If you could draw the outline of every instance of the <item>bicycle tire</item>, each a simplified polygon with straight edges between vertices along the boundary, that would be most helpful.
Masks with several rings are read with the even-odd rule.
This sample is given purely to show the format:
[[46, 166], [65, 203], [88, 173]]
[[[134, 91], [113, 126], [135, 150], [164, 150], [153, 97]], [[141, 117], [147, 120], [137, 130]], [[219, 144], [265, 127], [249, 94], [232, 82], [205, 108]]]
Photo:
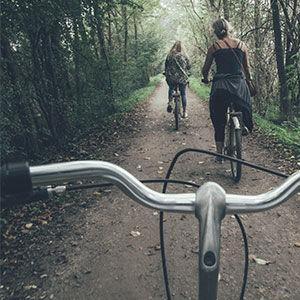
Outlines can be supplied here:
[[[242, 159], [242, 136], [241, 129], [235, 129], [233, 125], [234, 124], [231, 124], [230, 129], [231, 150], [231, 156], [238, 159]], [[231, 161], [230, 164], [231, 164], [231, 168], [232, 176], [235, 182], [239, 182], [241, 178], [242, 172], [242, 164], [238, 162], [235, 162]]]
[[179, 130], [179, 100], [177, 99], [175, 99], [174, 115], [175, 117], [175, 129], [178, 130]]

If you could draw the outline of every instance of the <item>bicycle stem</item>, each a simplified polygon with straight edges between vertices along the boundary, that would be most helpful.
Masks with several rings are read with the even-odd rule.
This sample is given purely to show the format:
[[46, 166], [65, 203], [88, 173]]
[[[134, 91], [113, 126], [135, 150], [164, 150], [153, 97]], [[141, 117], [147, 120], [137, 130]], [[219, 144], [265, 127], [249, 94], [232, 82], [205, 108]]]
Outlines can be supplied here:
[[196, 192], [195, 207], [195, 214], [199, 222], [199, 272], [198, 285], [199, 289], [198, 296], [198, 300], [216, 300], [217, 296], [218, 278], [220, 262], [220, 252], [221, 222], [225, 215], [226, 207], [226, 194], [223, 188], [219, 185], [212, 182], [208, 182], [200, 187]]

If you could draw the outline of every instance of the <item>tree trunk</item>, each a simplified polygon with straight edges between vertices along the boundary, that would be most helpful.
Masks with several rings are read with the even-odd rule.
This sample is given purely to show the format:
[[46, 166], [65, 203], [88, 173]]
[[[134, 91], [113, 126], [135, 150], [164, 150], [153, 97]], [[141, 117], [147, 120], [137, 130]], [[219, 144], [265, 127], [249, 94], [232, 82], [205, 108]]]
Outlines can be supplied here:
[[223, 0], [223, 7], [224, 13], [224, 17], [228, 22], [230, 18], [229, 12], [228, 1], [228, 0]]
[[277, 0], [271, 0], [271, 5], [273, 20], [273, 26], [275, 41], [275, 49], [277, 66], [279, 79], [280, 91], [280, 111], [284, 118], [289, 118], [290, 114], [290, 104], [289, 93], [287, 87], [287, 80], [284, 62], [284, 54], [283, 49], [281, 32], [280, 25], [280, 20], [279, 9]]
[[136, 13], [134, 13], [134, 30], [135, 46], [135, 55], [138, 56], [138, 35], [137, 26], [136, 17]]
[[35, 124], [29, 102], [26, 99], [25, 95], [22, 91], [22, 81], [20, 73], [16, 64], [15, 66], [14, 60], [10, 46], [8, 41], [4, 35], [1, 35], [1, 56], [6, 63], [7, 71], [10, 78], [11, 83], [13, 84], [15, 89], [16, 97], [14, 104], [19, 119], [26, 130], [22, 133], [25, 135], [25, 145], [26, 152], [30, 155], [35, 154], [39, 151], [37, 132]]
[[[262, 39], [261, 34], [257, 29], [254, 33], [255, 42], [254, 40], [255, 47], [254, 56], [254, 69], [257, 70], [254, 80], [256, 83], [263, 82], [263, 77], [262, 79], [263, 73], [262, 75], [260, 71], [262, 70], [261, 63], [261, 59]], [[260, 28], [261, 26], [261, 21], [260, 4], [260, 0], [255, 0], [254, 13], [255, 28]], [[255, 103], [254, 104], [258, 111], [258, 112], [263, 113], [265, 110], [263, 101], [261, 100]], [[256, 87], [258, 91], [258, 94], [261, 95], [260, 88], [261, 90], [261, 85], [257, 85]]]
[[123, 25], [124, 33], [124, 62], [127, 62], [128, 58], [127, 55], [128, 36], [128, 25], [127, 14], [127, 10], [125, 5], [123, 5], [122, 8]]
[[94, 1], [94, 11], [96, 20], [96, 24], [98, 35], [100, 46], [100, 50], [101, 56], [105, 62], [107, 70], [108, 76], [109, 86], [109, 90], [111, 99], [110, 103], [113, 111], [116, 111], [115, 104], [114, 92], [113, 88], [112, 77], [112, 72], [108, 57], [106, 52], [105, 41], [103, 30], [102, 21], [101, 22], [102, 16], [99, 15], [98, 3]]

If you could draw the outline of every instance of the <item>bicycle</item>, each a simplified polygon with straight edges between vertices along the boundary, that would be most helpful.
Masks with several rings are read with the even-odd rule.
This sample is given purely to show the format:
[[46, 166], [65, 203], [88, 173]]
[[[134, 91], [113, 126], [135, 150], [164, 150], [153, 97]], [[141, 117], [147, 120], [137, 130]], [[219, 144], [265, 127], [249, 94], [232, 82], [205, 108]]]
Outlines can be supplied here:
[[[231, 102], [228, 108], [227, 113], [227, 117], [225, 129], [225, 138], [224, 153], [227, 155], [242, 160], [242, 131], [241, 127], [242, 121], [242, 113], [234, 111], [233, 103]], [[241, 178], [242, 172], [242, 165], [240, 162], [236, 162], [231, 160], [230, 163], [232, 176], [235, 182], [239, 182]]]
[[179, 130], [179, 116], [182, 116], [182, 106], [180, 93], [179, 88], [177, 85], [175, 92], [174, 90], [173, 95], [172, 97], [174, 102], [174, 106], [173, 110], [175, 121], [175, 129], [178, 130]]
[[173, 92], [171, 100], [169, 102], [167, 110], [169, 112], [173, 112], [175, 120], [175, 129], [178, 130], [179, 130], [179, 116], [183, 116], [182, 108], [181, 97], [179, 89], [179, 88], [178, 84]]
[[[129, 197], [138, 203], [149, 208], [161, 211], [191, 214], [194, 213], [199, 222], [199, 247], [198, 278], [199, 300], [217, 300], [217, 294], [218, 278], [220, 262], [220, 245], [221, 223], [226, 214], [255, 213], [268, 210], [283, 203], [300, 191], [300, 171], [289, 176], [243, 161], [241, 163], [279, 176], [287, 178], [281, 185], [266, 193], [254, 196], [227, 194], [219, 184], [212, 182], [208, 182], [199, 187], [196, 193], [165, 194], [168, 182], [187, 183], [183, 181], [169, 180], [172, 170], [179, 156], [191, 151], [219, 156], [220, 154], [199, 149], [185, 149], [176, 154], [167, 173], [166, 179], [156, 180], [150, 180], [146, 182], [164, 182], [163, 193], [157, 192], [147, 187], [131, 174], [122, 168], [112, 163], [100, 161], [77, 161], [30, 167], [27, 163], [5, 165], [1, 167], [1, 205], [7, 206], [18, 203], [30, 202], [46, 198], [51, 195], [56, 195], [73, 190], [96, 186], [95, 184], [88, 186], [54, 186], [55, 183], [93, 178], [99, 178], [115, 185]], [[230, 160], [238, 161], [239, 160], [225, 155], [220, 155]], [[245, 250], [245, 270], [248, 258]], [[245, 287], [245, 280], [248, 274], [245, 272], [243, 288]], [[244, 291], [242, 288], [241, 298], [242, 300]]]
[[[238, 111], [235, 111], [233, 102], [230, 102], [227, 111], [226, 118], [224, 148], [224, 154], [231, 157], [236, 158], [240, 160], [242, 159], [242, 127], [241, 129], [242, 121], [242, 112]], [[232, 176], [235, 182], [239, 182], [241, 178], [242, 172], [242, 163], [239, 161], [230, 160], [231, 170]], [[207, 80], [202, 79], [202, 83], [208, 84], [214, 80]]]

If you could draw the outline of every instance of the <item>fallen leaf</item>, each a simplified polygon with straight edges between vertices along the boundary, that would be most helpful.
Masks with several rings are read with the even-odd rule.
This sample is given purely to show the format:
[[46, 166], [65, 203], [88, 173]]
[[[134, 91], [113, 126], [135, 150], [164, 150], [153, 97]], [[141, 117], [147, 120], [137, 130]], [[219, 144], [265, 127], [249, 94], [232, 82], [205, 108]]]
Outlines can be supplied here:
[[46, 213], [40, 217], [43, 219], [44, 219], [44, 220], [49, 218], [49, 214], [47, 213]]
[[131, 231], [131, 234], [130, 232], [131, 236], [136, 237], [140, 236], [142, 234], [140, 232], [136, 231]]
[[255, 255], [251, 254], [249, 255], [249, 259], [253, 260], [254, 262], [260, 265], [268, 265], [272, 263], [272, 261], [268, 261], [263, 259], [257, 258]]
[[27, 290], [35, 289], [38, 287], [35, 285], [27, 285], [29, 286], [24, 286], [24, 289]]
[[31, 229], [33, 225], [32, 223], [29, 223], [24, 226], [28, 229]]

